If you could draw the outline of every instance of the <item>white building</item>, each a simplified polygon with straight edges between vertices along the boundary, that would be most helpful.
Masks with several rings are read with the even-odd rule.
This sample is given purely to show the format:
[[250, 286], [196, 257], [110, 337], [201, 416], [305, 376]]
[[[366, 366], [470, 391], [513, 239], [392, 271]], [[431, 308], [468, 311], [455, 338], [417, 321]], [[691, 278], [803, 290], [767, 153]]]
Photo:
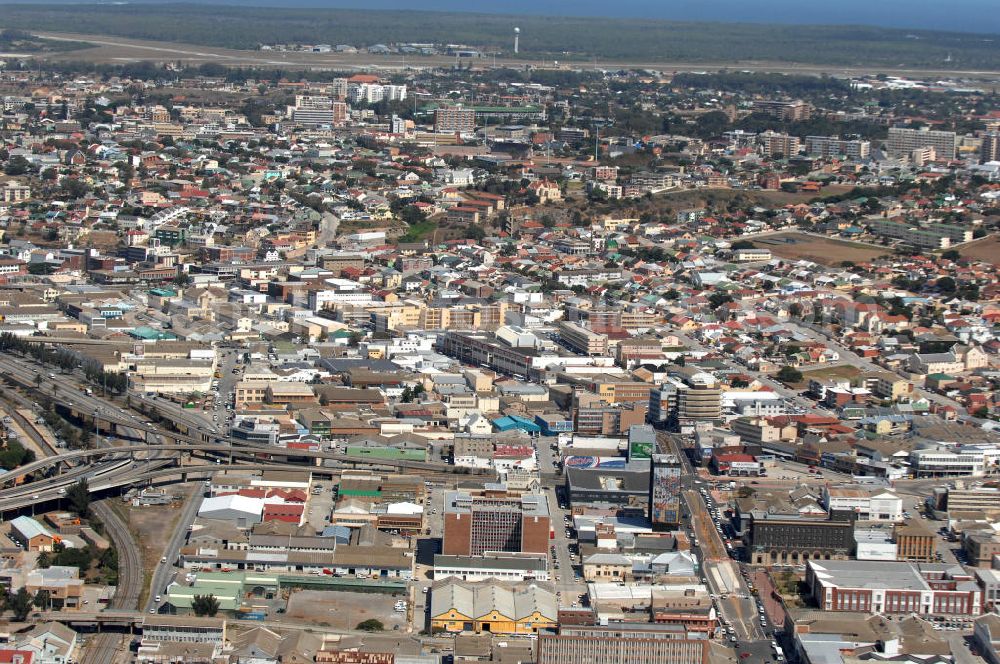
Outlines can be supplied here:
[[473, 582], [489, 580], [498, 580], [516, 582], [531, 580], [549, 581], [549, 573], [545, 554], [534, 554], [498, 552], [480, 556], [435, 555], [433, 577], [435, 581], [451, 577]]
[[199, 517], [206, 519], [232, 521], [239, 527], [248, 527], [261, 521], [265, 502], [263, 498], [255, 498], [234, 494], [207, 498], [203, 501], [198, 513]]
[[994, 445], [963, 445], [955, 443], [939, 443], [936, 448], [915, 450], [910, 452], [909, 460], [913, 477], [917, 478], [958, 476], [965, 475], [984, 475], [988, 469], [996, 469], [1000, 461], [1000, 448]]
[[835, 510], [856, 512], [858, 520], [864, 520], [890, 522], [899, 522], [903, 520], [903, 500], [889, 491], [877, 489], [873, 490], [860, 486], [825, 486], [822, 490], [821, 501], [825, 509], [829, 511]]
[[856, 552], [857, 560], [876, 561], [897, 561], [897, 545], [892, 540], [891, 530], [876, 529], [874, 530], [855, 530]]
[[767, 417], [786, 414], [786, 405], [781, 395], [775, 392], [767, 391], [727, 391], [722, 394], [721, 404], [724, 410], [729, 411], [740, 417], [754, 416], [759, 417]]
[[65, 664], [71, 660], [77, 645], [77, 634], [73, 629], [56, 622], [51, 622], [37, 625], [28, 632], [19, 636], [15, 646], [17, 650], [25, 650], [33, 653], [33, 664]]

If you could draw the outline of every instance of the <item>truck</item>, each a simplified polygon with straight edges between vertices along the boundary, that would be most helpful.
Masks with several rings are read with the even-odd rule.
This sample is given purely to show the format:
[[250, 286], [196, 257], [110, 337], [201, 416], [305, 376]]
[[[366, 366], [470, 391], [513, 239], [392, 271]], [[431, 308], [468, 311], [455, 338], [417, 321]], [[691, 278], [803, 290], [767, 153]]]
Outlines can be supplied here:
[[90, 388], [86, 388], [85, 390], [85, 394], [89, 396], [92, 396], [93, 394], [93, 390]]

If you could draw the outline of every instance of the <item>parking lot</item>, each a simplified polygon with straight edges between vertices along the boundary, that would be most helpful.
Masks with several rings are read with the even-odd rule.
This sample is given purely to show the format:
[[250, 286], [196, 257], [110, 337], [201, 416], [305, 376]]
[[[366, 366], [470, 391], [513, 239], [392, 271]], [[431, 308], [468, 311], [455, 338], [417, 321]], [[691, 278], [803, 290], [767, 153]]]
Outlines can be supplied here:
[[335, 502], [334, 497], [333, 485], [321, 482], [314, 486], [313, 492], [308, 498], [306, 506], [306, 520], [317, 532], [321, 532], [325, 527], [329, 525], [329, 518]]
[[407, 627], [406, 613], [393, 610], [397, 601], [406, 599], [404, 595], [396, 595], [325, 590], [321, 591], [301, 590], [291, 593], [285, 614], [291, 619], [341, 630], [351, 630], [365, 620], [376, 619], [382, 622], [386, 631], [406, 631]]

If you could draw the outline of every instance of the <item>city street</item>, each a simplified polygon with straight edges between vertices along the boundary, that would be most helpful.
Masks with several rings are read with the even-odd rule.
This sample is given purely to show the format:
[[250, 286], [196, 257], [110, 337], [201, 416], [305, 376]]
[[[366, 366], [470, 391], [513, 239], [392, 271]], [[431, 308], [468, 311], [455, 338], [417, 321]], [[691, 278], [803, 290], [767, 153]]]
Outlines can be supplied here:
[[[552, 561], [550, 571], [555, 587], [561, 595], [561, 605], [570, 606], [578, 600], [578, 596], [586, 591], [586, 585], [582, 578], [582, 567], [576, 562], [580, 559], [569, 551], [570, 544], [576, 545], [574, 540], [566, 537], [567, 524], [564, 520], [569, 511], [559, 508], [559, 501], [556, 487], [549, 487], [544, 490], [549, 507], [550, 517], [555, 538], [550, 540], [550, 557]], [[554, 548], [555, 556], [551, 555]]]
[[163, 557], [154, 570], [145, 608], [147, 611], [159, 608], [154, 597], [165, 593], [166, 587], [173, 577], [177, 570], [175, 566], [180, 550], [186, 539], [189, 526], [193, 521], [202, 503], [204, 495], [202, 486], [196, 483], [191, 494], [185, 502], [181, 515], [177, 522], [177, 527], [163, 553]]
[[716, 529], [707, 505], [699, 491], [709, 485], [699, 480], [687, 454], [680, 436], [658, 430], [657, 435], [659, 450], [680, 456], [682, 467], [682, 521], [688, 521], [698, 543], [691, 545], [701, 564], [702, 575], [716, 606], [723, 629], [727, 629], [729, 643], [737, 648], [737, 652], [746, 652], [758, 662], [772, 661], [773, 657], [770, 641], [772, 630], [766, 618], [762, 618], [748, 585], [741, 576], [740, 566], [728, 553], [722, 538]]

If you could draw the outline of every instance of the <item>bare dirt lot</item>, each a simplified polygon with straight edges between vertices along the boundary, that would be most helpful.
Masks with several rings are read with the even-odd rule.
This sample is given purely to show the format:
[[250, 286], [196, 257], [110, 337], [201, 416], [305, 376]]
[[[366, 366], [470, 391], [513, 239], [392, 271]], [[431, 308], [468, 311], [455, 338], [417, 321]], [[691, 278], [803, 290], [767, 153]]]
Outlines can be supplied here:
[[377, 619], [383, 623], [386, 632], [404, 632], [406, 628], [406, 613], [394, 612], [394, 605], [397, 600], [406, 598], [386, 594], [337, 591], [298, 590], [290, 596], [286, 613], [288, 618], [340, 630], [352, 630], [360, 623], [369, 619]]
[[891, 253], [892, 249], [803, 234], [795, 232], [789, 232], [753, 239], [753, 243], [759, 247], [770, 249], [775, 256], [796, 260], [803, 259], [830, 266], [838, 265], [845, 261], [857, 262], [865, 262]]
[[992, 235], [985, 238], [969, 243], [957, 248], [960, 254], [964, 257], [1000, 265], [1000, 236]]
[[117, 500], [111, 502], [113, 508], [126, 522], [141, 550], [144, 576], [148, 579], [159, 562], [170, 538], [178, 526], [178, 522], [181, 512], [180, 508], [190, 487], [179, 486], [175, 490], [176, 501], [171, 505], [135, 507]]

